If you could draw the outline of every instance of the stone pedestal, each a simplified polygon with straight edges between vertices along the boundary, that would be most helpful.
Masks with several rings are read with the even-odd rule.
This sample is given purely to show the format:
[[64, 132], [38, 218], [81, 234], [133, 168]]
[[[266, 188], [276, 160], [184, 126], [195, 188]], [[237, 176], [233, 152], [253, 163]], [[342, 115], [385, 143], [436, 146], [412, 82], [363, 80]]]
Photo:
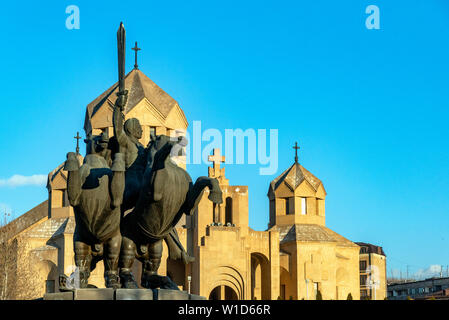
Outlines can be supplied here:
[[147, 289], [117, 289], [116, 291], [115, 300], [155, 300], [154, 297], [153, 290]]
[[43, 299], [46, 300], [206, 300], [206, 298], [201, 296], [190, 294], [185, 291], [162, 289], [120, 289], [98, 288], [93, 289], [77, 289], [73, 291], [67, 292], [49, 293], [44, 295]]

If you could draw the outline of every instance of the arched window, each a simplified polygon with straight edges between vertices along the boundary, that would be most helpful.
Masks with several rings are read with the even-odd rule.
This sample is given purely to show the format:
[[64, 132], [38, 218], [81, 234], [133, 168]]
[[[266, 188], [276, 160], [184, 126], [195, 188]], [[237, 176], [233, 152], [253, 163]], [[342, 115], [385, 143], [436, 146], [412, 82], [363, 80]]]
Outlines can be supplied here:
[[285, 213], [286, 215], [293, 214], [295, 213], [294, 198], [295, 197], [290, 197], [288, 198], [284, 198], [285, 200]]
[[301, 213], [302, 215], [306, 215], [307, 211], [307, 199], [304, 197], [302, 197], [301, 200]]
[[70, 203], [69, 202], [67, 189], [66, 188], [63, 192], [63, 201], [62, 206], [65, 207], [71, 206], [70, 205]]
[[233, 222], [232, 211], [232, 206], [233, 202], [231, 197], [227, 197], [226, 199], [225, 212], [225, 224], [231, 223], [230, 224], [234, 223]]

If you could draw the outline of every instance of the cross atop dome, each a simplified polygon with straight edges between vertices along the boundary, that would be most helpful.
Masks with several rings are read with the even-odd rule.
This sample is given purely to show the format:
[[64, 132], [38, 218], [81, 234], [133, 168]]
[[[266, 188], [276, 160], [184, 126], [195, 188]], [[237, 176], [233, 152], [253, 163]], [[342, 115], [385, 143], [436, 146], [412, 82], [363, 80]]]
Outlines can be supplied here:
[[297, 142], [295, 142], [295, 146], [292, 148], [295, 149], [295, 163], [298, 163], [298, 150], [301, 148], [299, 147]]
[[142, 49], [137, 46], [137, 40], [135, 43], [135, 47], [132, 48], [133, 51], [135, 51], [135, 63], [134, 68], [137, 69], [138, 69], [137, 57], [138, 51], [139, 51]]
[[207, 160], [213, 163], [213, 167], [209, 167], [208, 170], [208, 176], [212, 178], [216, 178], [218, 179], [220, 184], [225, 185], [229, 184], [229, 180], [225, 178], [225, 168], [220, 168], [220, 166], [221, 162], [225, 163], [225, 157], [221, 155], [220, 149], [217, 148], [213, 149], [213, 155], [209, 155]]

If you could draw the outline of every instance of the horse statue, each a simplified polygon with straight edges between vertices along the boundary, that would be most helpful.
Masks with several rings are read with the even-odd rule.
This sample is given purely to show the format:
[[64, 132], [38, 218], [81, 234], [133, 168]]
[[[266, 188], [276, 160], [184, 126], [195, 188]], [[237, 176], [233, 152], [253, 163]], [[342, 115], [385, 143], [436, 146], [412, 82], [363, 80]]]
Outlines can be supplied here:
[[[109, 139], [105, 131], [102, 135], [96, 136], [89, 135], [85, 140], [86, 146], [86, 156], [83, 164], [80, 168], [76, 154], [72, 152], [68, 153], [64, 168], [68, 173], [67, 189], [69, 201], [74, 210], [76, 224], [74, 238], [75, 263], [79, 270], [81, 288], [90, 287], [88, 281], [91, 271], [95, 269], [97, 262], [103, 259], [105, 271], [105, 286], [109, 288], [120, 288], [118, 272], [118, 262], [121, 244], [120, 223], [120, 210], [125, 184], [125, 165], [123, 154], [117, 153], [110, 169], [107, 161], [108, 153], [107, 147]], [[59, 280], [64, 284], [64, 279]]]
[[182, 168], [178, 166], [171, 160], [170, 155], [181, 145], [185, 138], [174, 139], [164, 135], [153, 137], [148, 147], [148, 159], [142, 182], [142, 187], [136, 205], [132, 211], [123, 218], [121, 227], [122, 243], [119, 262], [120, 270], [120, 281], [123, 288], [137, 288], [137, 284], [131, 271], [133, 263], [136, 257], [142, 264], [141, 285], [146, 288], [154, 289], [158, 287], [162, 288], [179, 290], [175, 283], [168, 277], [163, 277], [157, 274], [161, 261], [163, 247], [161, 242], [165, 240], [168, 246], [170, 258], [180, 259], [185, 263], [191, 262], [180, 242], [175, 227], [183, 214], [192, 215], [197, 207], [205, 188], [209, 187], [210, 191], [208, 198], [215, 203], [222, 203], [222, 194], [217, 178], [199, 177], [194, 184], [189, 174]]

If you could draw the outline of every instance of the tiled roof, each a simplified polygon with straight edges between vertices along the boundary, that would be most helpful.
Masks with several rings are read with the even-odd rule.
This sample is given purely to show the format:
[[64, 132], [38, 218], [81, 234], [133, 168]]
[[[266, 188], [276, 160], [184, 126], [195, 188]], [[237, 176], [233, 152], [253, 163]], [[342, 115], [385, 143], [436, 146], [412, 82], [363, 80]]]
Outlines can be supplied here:
[[319, 225], [315, 224], [294, 224], [296, 225], [282, 226], [274, 226], [269, 230], [277, 230], [280, 234], [280, 243], [286, 243], [291, 241], [318, 242], [336, 242], [340, 246], [357, 246], [357, 245], [335, 232], [324, 226]]
[[46, 200], [22, 215], [12, 221], [8, 224], [0, 228], [0, 242], [1, 242], [17, 235], [31, 226], [39, 222], [48, 217], [48, 200]]
[[42, 223], [28, 231], [27, 231], [26, 235], [29, 237], [42, 238], [52, 238], [64, 233], [73, 233], [75, 224], [74, 217], [69, 217], [67, 218], [52, 218]]
[[[125, 114], [132, 110], [141, 100], [145, 98], [153, 104], [163, 117], [166, 117], [173, 108], [178, 105], [176, 101], [143, 73], [139, 69], [134, 69], [125, 76], [125, 89], [128, 90], [128, 100]], [[105, 105], [113, 106], [117, 98], [118, 86], [118, 82], [117, 82], [89, 104], [87, 105], [85, 124], [85, 130], [89, 121], [102, 106]]]
[[316, 191], [322, 182], [316, 177], [302, 166], [298, 163], [296, 161], [293, 165], [286, 170], [279, 176], [272, 181], [270, 185], [273, 191], [277, 189], [282, 182], [286, 183], [294, 190], [305, 180], [309, 182], [314, 189]]
[[373, 253], [382, 255], [386, 256], [384, 252], [382, 247], [378, 246], [369, 243], [359, 242], [355, 242], [361, 247], [361, 251], [363, 248], [367, 248], [367, 252], [363, 252], [366, 253]]

